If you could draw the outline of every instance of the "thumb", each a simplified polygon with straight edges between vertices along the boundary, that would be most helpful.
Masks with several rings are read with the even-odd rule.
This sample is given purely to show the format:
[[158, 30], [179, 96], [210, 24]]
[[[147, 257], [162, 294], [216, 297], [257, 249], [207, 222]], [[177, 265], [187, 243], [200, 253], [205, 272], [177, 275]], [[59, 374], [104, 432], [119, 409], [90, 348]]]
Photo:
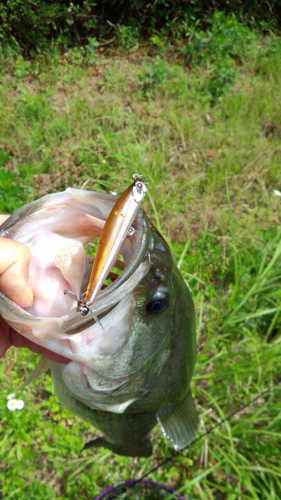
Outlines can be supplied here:
[[9, 298], [22, 307], [29, 307], [33, 302], [33, 296], [31, 288], [27, 281], [28, 281], [29, 275], [30, 251], [27, 246], [19, 242], [2, 237], [0, 237], [0, 288]]

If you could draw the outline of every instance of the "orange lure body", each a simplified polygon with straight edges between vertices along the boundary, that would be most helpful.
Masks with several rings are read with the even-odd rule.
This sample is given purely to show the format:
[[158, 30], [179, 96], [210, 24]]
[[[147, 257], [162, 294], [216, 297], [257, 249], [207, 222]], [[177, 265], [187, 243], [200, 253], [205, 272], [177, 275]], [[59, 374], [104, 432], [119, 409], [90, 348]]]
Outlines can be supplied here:
[[134, 181], [129, 187], [121, 196], [117, 201], [110, 213], [106, 221], [100, 238], [90, 278], [84, 298], [85, 303], [89, 305], [93, 304], [106, 279], [114, 265], [117, 259], [123, 244], [130, 230], [132, 224], [140, 208], [141, 203], [146, 193], [146, 185], [136, 173], [133, 177]]

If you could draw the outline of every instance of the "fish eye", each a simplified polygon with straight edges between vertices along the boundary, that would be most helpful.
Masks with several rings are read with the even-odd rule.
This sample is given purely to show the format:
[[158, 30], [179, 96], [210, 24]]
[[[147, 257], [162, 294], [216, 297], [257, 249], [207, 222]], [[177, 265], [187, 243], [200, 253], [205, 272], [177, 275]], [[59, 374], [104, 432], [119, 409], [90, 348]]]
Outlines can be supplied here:
[[165, 290], [158, 290], [153, 296], [146, 304], [145, 308], [147, 312], [156, 313], [160, 312], [164, 309], [169, 305], [170, 298], [169, 293]]

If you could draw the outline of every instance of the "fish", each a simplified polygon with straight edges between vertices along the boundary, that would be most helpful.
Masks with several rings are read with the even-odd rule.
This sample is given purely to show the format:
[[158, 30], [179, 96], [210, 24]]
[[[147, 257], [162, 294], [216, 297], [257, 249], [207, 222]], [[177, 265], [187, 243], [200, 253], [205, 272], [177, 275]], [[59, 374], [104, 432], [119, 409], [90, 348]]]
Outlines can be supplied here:
[[[138, 210], [132, 225], [133, 230], [124, 240], [116, 264], [123, 272], [115, 273], [109, 283], [100, 290], [91, 306], [92, 314], [83, 315], [77, 312], [77, 305], [73, 298], [64, 294], [65, 289], [80, 298], [85, 293], [90, 280], [92, 256], [85, 252], [96, 238], [100, 238], [105, 224], [118, 198], [111, 194], [68, 188], [62, 192], [52, 193], [25, 205], [12, 214], [0, 227], [0, 236], [20, 241], [29, 248], [31, 254], [29, 277], [34, 299], [32, 306], [23, 309], [0, 291], [0, 313], [6, 322], [24, 337], [68, 359], [66, 363], [48, 361], [55, 393], [63, 406], [101, 432], [101, 436], [85, 444], [85, 448], [106, 448], [117, 454], [126, 456], [149, 457], [153, 452], [150, 433], [158, 423], [164, 435], [175, 451], [185, 448], [191, 443], [198, 428], [198, 418], [190, 387], [196, 359], [196, 338], [194, 305], [190, 289], [178, 270], [167, 243], [142, 209]], [[43, 360], [44, 370], [47, 363]]]

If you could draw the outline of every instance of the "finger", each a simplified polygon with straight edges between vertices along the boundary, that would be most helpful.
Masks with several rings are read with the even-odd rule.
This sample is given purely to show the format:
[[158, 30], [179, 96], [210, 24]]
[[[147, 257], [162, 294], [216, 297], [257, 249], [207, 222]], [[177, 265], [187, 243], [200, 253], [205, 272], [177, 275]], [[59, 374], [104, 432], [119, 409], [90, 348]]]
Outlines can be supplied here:
[[33, 296], [31, 287], [27, 282], [29, 275], [30, 252], [27, 246], [19, 242], [5, 238], [0, 237], [0, 289], [12, 300], [22, 307], [28, 307], [32, 305], [33, 301]]

